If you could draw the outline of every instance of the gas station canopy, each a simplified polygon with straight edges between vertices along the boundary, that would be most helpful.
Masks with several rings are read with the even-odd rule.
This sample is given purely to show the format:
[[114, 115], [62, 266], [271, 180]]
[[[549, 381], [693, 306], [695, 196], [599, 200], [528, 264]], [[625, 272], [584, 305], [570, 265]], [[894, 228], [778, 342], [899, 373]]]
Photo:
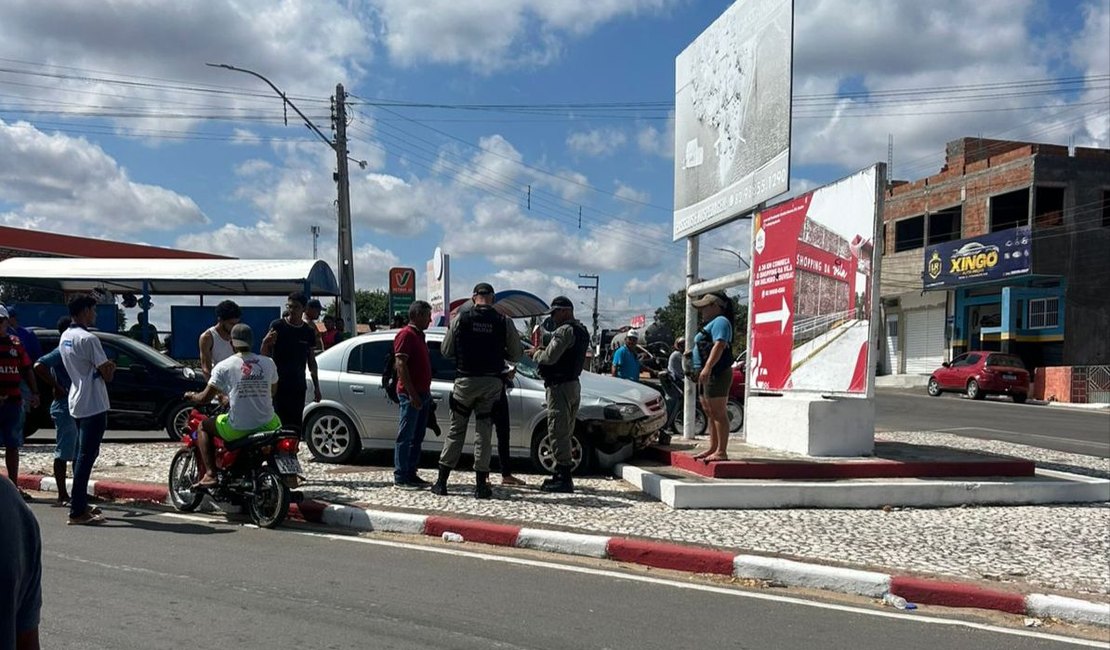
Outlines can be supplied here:
[[226, 259], [51, 258], [47, 257], [15, 257], [0, 262], [0, 279], [74, 292], [98, 289], [118, 293], [178, 295], [286, 295], [295, 291], [303, 291], [313, 296], [334, 296], [339, 294], [338, 282], [327, 262], [316, 260]]

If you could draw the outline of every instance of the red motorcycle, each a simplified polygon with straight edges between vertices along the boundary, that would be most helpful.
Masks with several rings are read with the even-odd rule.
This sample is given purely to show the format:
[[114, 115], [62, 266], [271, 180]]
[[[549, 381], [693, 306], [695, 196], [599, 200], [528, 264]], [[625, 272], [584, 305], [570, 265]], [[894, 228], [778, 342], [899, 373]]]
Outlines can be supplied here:
[[280, 524], [288, 514], [290, 504], [303, 501], [303, 494], [293, 489], [301, 484], [301, 467], [297, 455], [300, 440], [296, 431], [280, 429], [255, 433], [229, 443], [214, 436], [218, 483], [213, 487], [194, 489], [193, 485], [205, 475], [196, 439], [201, 423], [213, 415], [194, 408], [188, 420], [188, 434], [182, 437], [183, 446], [172, 459], [169, 474], [169, 493], [172, 504], [178, 511], [191, 512], [198, 508], [207, 493], [215, 502], [245, 507], [252, 522], [262, 528], [272, 528]]

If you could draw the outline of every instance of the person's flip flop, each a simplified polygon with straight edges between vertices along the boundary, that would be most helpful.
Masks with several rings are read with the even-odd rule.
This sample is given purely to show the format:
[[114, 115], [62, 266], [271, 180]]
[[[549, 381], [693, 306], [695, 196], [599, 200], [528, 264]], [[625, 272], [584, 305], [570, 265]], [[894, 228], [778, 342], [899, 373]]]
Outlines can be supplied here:
[[61, 508], [70, 506], [70, 500], [54, 500], [51, 504], [51, 508]]
[[70, 517], [67, 521], [67, 525], [97, 525], [102, 523], [105, 521], [103, 517], [87, 513], [76, 518]]

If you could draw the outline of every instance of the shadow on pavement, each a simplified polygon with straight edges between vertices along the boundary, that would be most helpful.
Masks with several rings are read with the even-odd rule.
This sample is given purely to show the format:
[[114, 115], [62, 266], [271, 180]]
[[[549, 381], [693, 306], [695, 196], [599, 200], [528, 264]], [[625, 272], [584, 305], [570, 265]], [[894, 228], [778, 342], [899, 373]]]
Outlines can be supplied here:
[[98, 527], [109, 529], [116, 528], [130, 528], [153, 532], [163, 532], [192, 535], [230, 534], [233, 530], [219, 528], [215, 525], [202, 524], [194, 522], [185, 522], [159, 521], [155, 519], [158, 513], [150, 513], [134, 511], [126, 511], [118, 515], [106, 512], [106, 521]]

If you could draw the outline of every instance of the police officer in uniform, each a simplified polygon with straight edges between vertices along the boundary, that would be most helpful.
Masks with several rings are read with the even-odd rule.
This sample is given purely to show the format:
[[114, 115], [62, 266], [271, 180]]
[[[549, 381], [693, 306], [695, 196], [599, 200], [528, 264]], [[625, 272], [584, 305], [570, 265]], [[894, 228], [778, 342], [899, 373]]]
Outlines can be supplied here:
[[431, 489], [434, 494], [446, 495], [449, 475], [458, 462], [465, 439], [471, 413], [475, 414], [477, 432], [474, 457], [476, 476], [475, 498], [488, 499], [493, 495], [488, 483], [491, 452], [492, 412], [501, 395], [505, 361], [516, 362], [524, 354], [520, 337], [512, 321], [493, 309], [494, 291], [491, 285], [483, 282], [474, 286], [472, 307], [463, 309], [453, 321], [441, 347], [442, 356], [456, 361], [456, 376], [450, 400], [451, 424], [440, 456], [438, 479]]
[[545, 491], [570, 493], [574, 491], [571, 475], [573, 468], [571, 440], [580, 403], [581, 389], [579, 379], [584, 367], [586, 354], [590, 344], [589, 333], [583, 324], [575, 318], [571, 300], [564, 296], [558, 296], [551, 301], [551, 315], [556, 327], [551, 340], [545, 348], [537, 348], [533, 354], [546, 388], [548, 436], [552, 439], [557, 467], [555, 476], [544, 481], [540, 488]]

